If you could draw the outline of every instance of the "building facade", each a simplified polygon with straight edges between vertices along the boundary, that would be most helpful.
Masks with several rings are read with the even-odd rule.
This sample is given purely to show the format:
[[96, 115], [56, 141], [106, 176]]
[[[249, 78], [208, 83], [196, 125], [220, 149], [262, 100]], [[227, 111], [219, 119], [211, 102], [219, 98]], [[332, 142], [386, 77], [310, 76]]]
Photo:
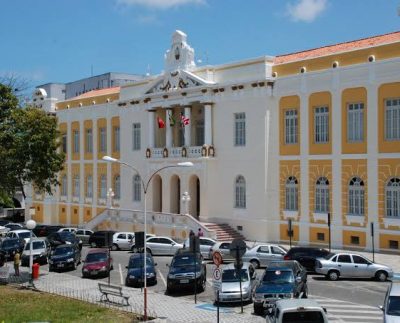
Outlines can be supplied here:
[[[217, 66], [195, 66], [194, 49], [189, 46], [184, 33], [177, 31], [173, 34], [171, 47], [165, 54], [165, 70], [161, 75], [148, 77], [128, 85], [92, 91], [55, 104], [63, 145], [67, 158], [64, 171], [60, 175], [60, 185], [52, 197], [35, 192], [29, 201], [36, 209], [36, 221], [75, 225], [94, 224], [100, 226], [117, 220], [119, 228], [136, 229], [141, 225], [141, 217], [100, 217], [108, 210], [107, 201], [113, 195], [113, 210], [143, 210], [145, 196], [151, 215], [151, 230], [185, 238], [188, 230], [205, 222], [229, 223], [249, 240], [270, 241], [288, 241], [288, 222], [292, 224], [293, 240], [301, 244], [327, 245], [330, 238], [332, 246], [371, 249], [372, 243], [380, 250], [399, 250], [400, 236], [400, 32], [392, 33], [275, 57], [269, 56]], [[133, 166], [139, 173], [118, 163], [107, 163], [101, 158], [107, 155]], [[174, 215], [188, 213], [196, 220], [182, 225]], [[170, 167], [158, 173], [160, 169], [183, 161], [191, 161], [195, 166], [188, 168]], [[146, 196], [140, 182], [151, 178]], [[180, 197], [187, 191], [190, 197], [189, 205]]]

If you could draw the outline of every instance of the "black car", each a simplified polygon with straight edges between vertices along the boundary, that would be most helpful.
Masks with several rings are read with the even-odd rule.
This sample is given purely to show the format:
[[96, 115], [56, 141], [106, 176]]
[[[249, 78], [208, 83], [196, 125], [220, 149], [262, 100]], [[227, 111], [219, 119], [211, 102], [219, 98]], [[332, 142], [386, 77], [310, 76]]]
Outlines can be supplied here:
[[186, 249], [180, 249], [174, 256], [169, 267], [169, 272], [167, 278], [167, 293], [170, 293], [178, 289], [185, 288], [192, 288], [193, 290], [196, 285], [196, 290], [201, 292], [205, 290], [206, 286], [206, 266], [200, 253], [195, 254], [191, 252]]
[[12, 260], [17, 250], [21, 255], [24, 248], [25, 243], [23, 239], [13, 238], [4, 238], [0, 243], [0, 251], [2, 251], [8, 260]]
[[[126, 282], [126, 286], [142, 286], [144, 281], [143, 276], [144, 278], [144, 253], [137, 253], [130, 256], [129, 263], [127, 267], [126, 265], [127, 271]], [[146, 256], [146, 276], [148, 285], [153, 285], [157, 284], [157, 276], [155, 268], [156, 264], [151, 254], [147, 253]]]
[[91, 247], [104, 247], [111, 246], [113, 242], [113, 236], [116, 231], [110, 231], [97, 231], [93, 233], [90, 237], [88, 242]]
[[61, 244], [56, 247], [51, 253], [48, 263], [49, 263], [49, 271], [60, 270], [71, 268], [75, 270], [81, 261], [81, 252], [77, 244]]
[[12, 222], [10, 220], [0, 219], [0, 226], [3, 226], [10, 223]]
[[292, 247], [286, 254], [284, 257], [284, 260], [295, 260], [297, 261], [310, 272], [315, 272], [315, 264], [316, 258], [322, 258], [326, 256], [330, 253], [328, 250], [322, 248], [306, 247]]
[[59, 229], [63, 228], [63, 226], [57, 225], [37, 225], [33, 230], [33, 231], [37, 237], [46, 237], [52, 233], [58, 232]]
[[78, 239], [74, 233], [63, 231], [65, 232], [54, 232], [47, 236], [47, 240], [48, 240], [52, 249], [53, 249], [59, 245], [66, 244], [75, 244], [80, 247], [79, 248], [81, 251], [82, 247], [82, 242], [79, 238]]

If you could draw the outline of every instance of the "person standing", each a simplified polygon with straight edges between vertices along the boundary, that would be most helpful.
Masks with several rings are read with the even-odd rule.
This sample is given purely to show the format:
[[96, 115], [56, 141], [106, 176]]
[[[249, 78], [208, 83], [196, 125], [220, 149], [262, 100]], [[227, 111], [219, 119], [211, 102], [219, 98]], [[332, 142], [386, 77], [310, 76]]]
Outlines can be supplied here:
[[203, 237], [204, 234], [201, 228], [199, 228], [198, 231], [198, 237]]
[[14, 264], [15, 276], [20, 276], [19, 268], [20, 266], [20, 255], [19, 251], [17, 251], [14, 256]]
[[194, 231], [192, 230], [190, 230], [189, 237], [190, 238], [194, 237], [195, 235]]

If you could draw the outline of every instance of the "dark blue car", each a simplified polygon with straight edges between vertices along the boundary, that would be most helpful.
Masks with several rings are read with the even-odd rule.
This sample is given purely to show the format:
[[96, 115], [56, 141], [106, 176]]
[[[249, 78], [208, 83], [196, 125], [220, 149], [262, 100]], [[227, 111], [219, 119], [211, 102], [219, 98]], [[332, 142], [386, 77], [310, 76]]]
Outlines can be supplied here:
[[81, 261], [81, 252], [78, 245], [72, 244], [64, 244], [58, 246], [52, 251], [48, 262], [49, 264], [49, 271], [69, 269], [75, 270]]
[[15, 254], [18, 251], [21, 255], [24, 248], [24, 244], [25, 244], [23, 239], [15, 238], [6, 238], [2, 240], [0, 240], [0, 250], [4, 255], [6, 259], [11, 260], [13, 259]]
[[[144, 282], [144, 253], [137, 253], [130, 256], [128, 267], [126, 265], [127, 271], [126, 282], [126, 286], [142, 286]], [[155, 263], [151, 254], [147, 253], [146, 260], [146, 269], [147, 285], [153, 285], [157, 284], [157, 275], [155, 269], [156, 263]]]

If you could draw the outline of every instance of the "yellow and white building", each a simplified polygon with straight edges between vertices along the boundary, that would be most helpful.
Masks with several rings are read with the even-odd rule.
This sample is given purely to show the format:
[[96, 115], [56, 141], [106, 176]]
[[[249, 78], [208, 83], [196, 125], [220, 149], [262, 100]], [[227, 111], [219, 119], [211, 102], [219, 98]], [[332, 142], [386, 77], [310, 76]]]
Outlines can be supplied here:
[[[275, 57], [269, 56], [216, 66], [195, 66], [194, 51], [188, 44], [184, 33], [177, 31], [173, 34], [171, 47], [165, 54], [165, 70], [161, 75], [149, 77], [125, 86], [93, 91], [54, 105], [67, 157], [64, 171], [60, 175], [61, 185], [52, 197], [35, 192], [27, 202], [36, 208], [35, 217], [37, 221], [74, 225], [111, 226], [136, 230], [143, 224], [144, 198], [139, 176], [128, 167], [104, 162], [101, 157], [108, 155], [134, 166], [145, 179], [162, 167], [189, 160], [195, 165], [190, 168], [168, 168], [156, 174], [151, 180], [147, 197], [150, 231], [184, 238], [190, 228], [196, 228], [204, 222], [228, 223], [250, 240], [288, 241], [288, 219], [292, 220], [295, 241], [302, 244], [326, 245], [328, 241], [328, 213], [330, 213], [332, 246], [372, 249], [371, 223], [374, 224], [375, 249], [399, 249], [400, 237], [400, 32], [392, 33]], [[107, 209], [107, 191], [113, 189], [113, 213]], [[36, 100], [46, 102], [51, 100], [38, 90]], [[185, 191], [191, 196], [189, 206], [180, 198]], [[186, 206], [194, 219], [176, 215], [186, 213]], [[125, 215], [124, 210], [138, 210]], [[181, 127], [184, 118], [189, 123]]]

